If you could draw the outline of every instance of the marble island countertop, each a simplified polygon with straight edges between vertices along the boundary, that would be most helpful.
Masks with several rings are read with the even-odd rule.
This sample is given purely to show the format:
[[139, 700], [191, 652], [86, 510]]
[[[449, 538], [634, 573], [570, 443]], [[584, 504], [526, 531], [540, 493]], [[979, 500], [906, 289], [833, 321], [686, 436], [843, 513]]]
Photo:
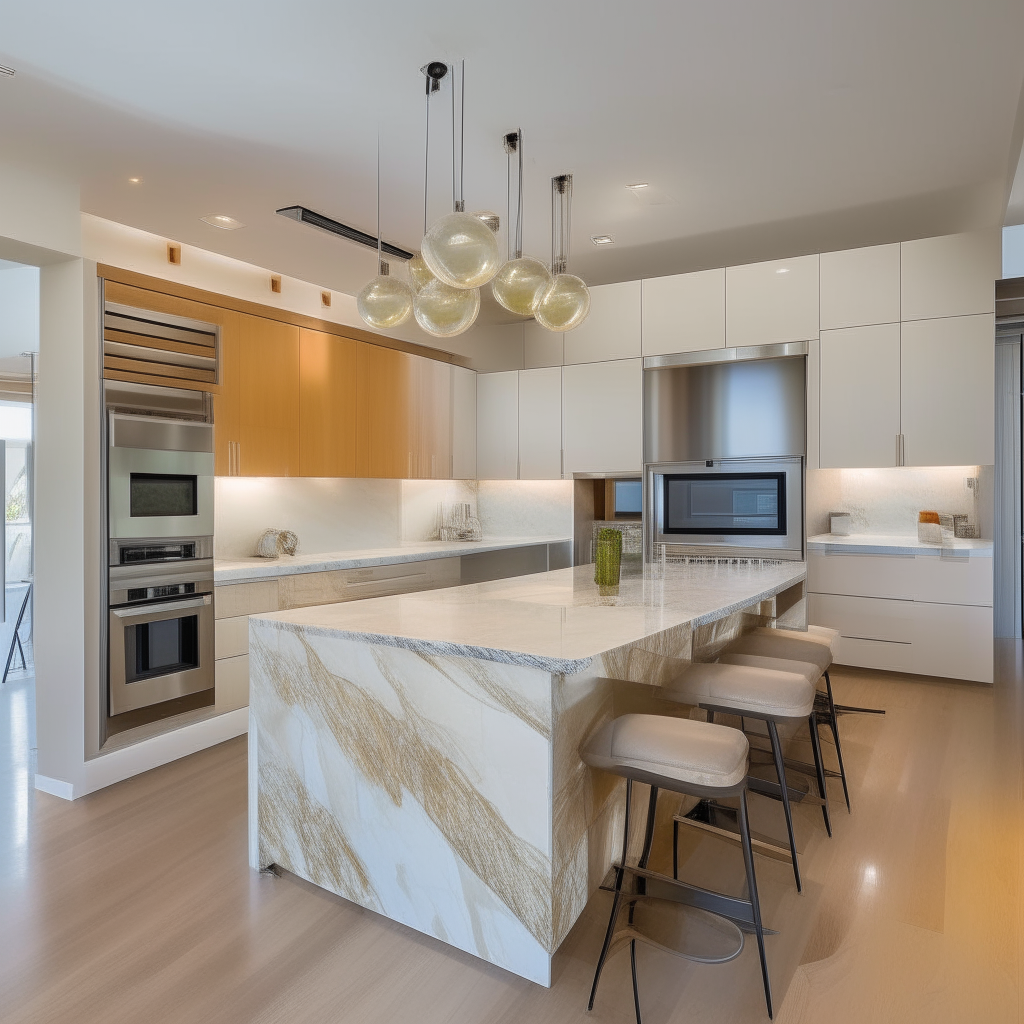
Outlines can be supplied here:
[[276, 559], [266, 559], [254, 557], [239, 559], [215, 559], [214, 575], [215, 583], [232, 583], [253, 581], [295, 574], [370, 567], [411, 562], [537, 545], [570, 542], [568, 536], [539, 536], [535, 537], [495, 537], [475, 542], [463, 541], [449, 542], [437, 541], [405, 542], [389, 547], [320, 553], [300, 553], [292, 556], [282, 555]]
[[583, 672], [595, 657], [681, 625], [701, 626], [773, 596], [805, 579], [804, 562], [777, 562], [763, 565], [668, 565], [663, 572], [658, 564], [630, 574], [624, 571], [617, 593], [603, 592], [593, 582], [594, 566], [589, 565], [435, 591], [306, 608], [253, 617], [251, 621], [292, 632], [333, 636], [442, 656], [462, 656], [562, 673]]
[[944, 554], [960, 557], [993, 557], [993, 541], [976, 539], [953, 539], [949, 545], [942, 546], [919, 541], [916, 535], [853, 534], [848, 536], [822, 534], [807, 538], [807, 552], [847, 554], [908, 555], [940, 556]]

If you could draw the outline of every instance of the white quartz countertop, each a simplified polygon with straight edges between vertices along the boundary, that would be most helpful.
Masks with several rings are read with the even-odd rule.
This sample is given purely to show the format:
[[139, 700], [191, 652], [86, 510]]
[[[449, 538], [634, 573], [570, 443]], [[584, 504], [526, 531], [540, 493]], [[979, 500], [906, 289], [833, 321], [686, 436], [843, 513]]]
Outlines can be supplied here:
[[616, 592], [603, 592], [595, 585], [593, 564], [435, 591], [306, 608], [252, 617], [249, 622], [257, 628], [270, 626], [295, 632], [337, 636], [430, 654], [471, 657], [565, 673], [583, 672], [594, 657], [684, 624], [702, 625], [781, 592], [805, 578], [805, 565], [799, 561], [762, 564], [653, 565], [624, 574]]
[[495, 537], [477, 542], [444, 542], [440, 541], [404, 542], [390, 547], [319, 553], [300, 553], [293, 556], [283, 555], [273, 560], [253, 557], [242, 559], [215, 559], [214, 572], [215, 583], [229, 583], [244, 582], [295, 574], [396, 564], [537, 545], [569, 542], [571, 538], [564, 536], [540, 536], [536, 537]]
[[893, 555], [921, 555], [969, 557], [993, 557], [993, 540], [965, 539], [954, 539], [947, 545], [930, 544], [919, 541], [915, 535], [891, 535], [857, 534], [846, 536], [823, 534], [808, 538], [806, 549], [810, 552]]

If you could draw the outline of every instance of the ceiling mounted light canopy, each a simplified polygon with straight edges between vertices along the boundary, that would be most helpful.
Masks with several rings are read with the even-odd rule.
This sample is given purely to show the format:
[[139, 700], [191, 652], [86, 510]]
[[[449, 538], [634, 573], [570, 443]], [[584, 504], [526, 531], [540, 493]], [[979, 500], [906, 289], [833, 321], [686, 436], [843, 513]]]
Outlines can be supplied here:
[[[453, 212], [440, 219], [425, 232], [420, 252], [434, 276], [451, 287], [462, 289], [477, 288], [489, 282], [496, 274], [501, 264], [499, 248], [495, 234], [479, 216], [465, 212], [463, 180], [464, 164], [464, 117], [465, 113], [464, 70], [465, 61], [450, 67], [453, 144]], [[428, 80], [427, 102], [429, 111], [430, 84]]]
[[537, 322], [548, 330], [560, 332], [572, 330], [584, 322], [590, 310], [590, 293], [582, 279], [567, 272], [570, 247], [572, 179], [571, 173], [552, 177], [552, 254], [551, 269], [554, 280], [541, 299], [534, 314]]
[[[504, 146], [508, 158], [507, 181], [507, 203], [508, 259], [492, 280], [492, 291], [495, 298], [506, 310], [524, 316], [533, 316], [541, 298], [551, 285], [553, 279], [546, 266], [540, 260], [522, 256], [523, 210], [523, 158], [522, 131], [518, 130], [504, 136]], [[513, 232], [513, 209], [515, 209], [515, 229]], [[515, 182], [515, 203], [513, 203], [513, 182]], [[515, 163], [517, 171], [512, 171]]]
[[380, 146], [378, 137], [377, 152], [377, 243], [378, 275], [361, 290], [357, 297], [357, 309], [364, 322], [377, 329], [387, 329], [399, 326], [408, 320], [413, 311], [413, 293], [408, 284], [390, 276], [389, 264], [383, 260], [380, 221]]

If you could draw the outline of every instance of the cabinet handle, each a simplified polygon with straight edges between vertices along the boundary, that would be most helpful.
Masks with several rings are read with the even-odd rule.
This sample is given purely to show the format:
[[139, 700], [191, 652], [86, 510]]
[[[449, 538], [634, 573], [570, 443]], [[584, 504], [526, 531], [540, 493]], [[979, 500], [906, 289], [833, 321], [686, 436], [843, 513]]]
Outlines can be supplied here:
[[240, 476], [240, 442], [234, 441], [228, 441], [228, 476]]
[[900, 444], [901, 435], [897, 434], [895, 437], [895, 466], [901, 466], [901, 442]]
[[899, 436], [899, 466], [905, 466], [905, 436], [901, 433]]

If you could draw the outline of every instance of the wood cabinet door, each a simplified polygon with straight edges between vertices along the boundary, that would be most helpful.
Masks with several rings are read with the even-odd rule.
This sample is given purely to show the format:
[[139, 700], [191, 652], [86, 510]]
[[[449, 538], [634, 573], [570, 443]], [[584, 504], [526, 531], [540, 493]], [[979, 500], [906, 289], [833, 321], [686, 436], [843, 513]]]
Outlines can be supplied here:
[[360, 380], [358, 350], [365, 343], [303, 328], [299, 336], [299, 475], [315, 477], [355, 477], [357, 473], [357, 447], [359, 439], [359, 389], [366, 382]]
[[418, 441], [412, 428], [419, 416], [419, 389], [413, 357], [405, 353], [367, 344], [365, 406], [361, 411], [364, 418], [367, 440], [366, 472], [359, 474], [379, 478], [408, 478], [412, 476], [418, 449]]
[[821, 332], [820, 346], [819, 461], [820, 468], [852, 468], [889, 467], [897, 465], [900, 424], [900, 324], [884, 324]]
[[994, 461], [994, 315], [986, 314], [907, 322], [901, 326], [901, 382], [902, 430], [904, 437], [904, 464], [908, 466], [956, 466], [991, 465]]
[[239, 469], [242, 476], [291, 476], [299, 474], [299, 327], [247, 314], [238, 314], [240, 318], [239, 345]]

